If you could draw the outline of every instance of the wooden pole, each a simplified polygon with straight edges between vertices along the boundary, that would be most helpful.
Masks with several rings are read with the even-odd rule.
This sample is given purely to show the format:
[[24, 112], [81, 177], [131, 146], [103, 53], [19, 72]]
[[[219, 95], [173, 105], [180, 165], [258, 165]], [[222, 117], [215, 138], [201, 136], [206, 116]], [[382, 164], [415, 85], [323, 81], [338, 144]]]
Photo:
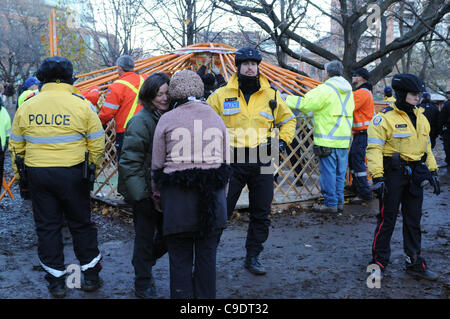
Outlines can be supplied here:
[[56, 15], [55, 10], [53, 7], [50, 13], [49, 23], [50, 37], [50, 56], [54, 56], [58, 54], [57, 42], [56, 25]]

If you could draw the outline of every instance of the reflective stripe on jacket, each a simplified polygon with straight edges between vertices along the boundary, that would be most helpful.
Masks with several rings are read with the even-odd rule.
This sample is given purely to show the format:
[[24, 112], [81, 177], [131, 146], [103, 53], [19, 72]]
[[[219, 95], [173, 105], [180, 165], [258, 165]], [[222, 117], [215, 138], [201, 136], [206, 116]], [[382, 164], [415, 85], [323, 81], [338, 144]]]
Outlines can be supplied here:
[[[267, 143], [267, 138], [272, 135], [271, 130], [274, 120], [276, 126], [280, 128], [279, 138], [290, 144], [295, 134], [296, 118], [281, 97], [279, 91], [275, 92], [270, 86], [269, 82], [265, 76], [260, 75], [260, 90], [251, 95], [248, 106], [242, 92], [238, 95], [238, 79], [236, 73], [231, 78], [227, 85], [218, 89], [208, 98], [207, 102], [223, 120], [228, 130], [231, 146], [239, 148], [245, 147], [254, 148], [263, 143]], [[277, 107], [275, 109], [273, 114], [268, 102], [274, 98], [276, 94]]]
[[287, 97], [286, 102], [290, 108], [296, 108], [306, 114], [313, 111], [314, 127], [314, 144], [327, 147], [338, 148], [348, 148], [350, 144], [352, 128], [354, 105], [354, 100], [351, 85], [342, 77], [332, 77], [324, 83], [309, 91], [302, 97], [291, 95]]
[[98, 86], [93, 86], [89, 91], [81, 92], [79, 92], [95, 106], [97, 106], [98, 101], [100, 97], [100, 90]]
[[373, 119], [368, 130], [368, 143], [367, 152], [368, 168], [370, 173], [373, 178], [380, 177], [384, 175], [383, 160], [383, 156], [392, 157], [392, 153], [399, 153], [401, 158], [406, 161], [419, 161], [426, 152], [427, 154], [426, 164], [431, 172], [438, 170], [435, 158], [431, 149], [430, 134], [430, 126], [423, 112], [420, 108], [415, 108], [414, 112], [417, 118], [415, 129], [407, 114], [397, 108], [395, 104], [391, 107], [387, 107], [378, 113]]
[[360, 88], [353, 92], [354, 96], [355, 108], [353, 114], [353, 132], [357, 132], [363, 130], [367, 130], [368, 127], [375, 113], [375, 109], [374, 102], [372, 94], [368, 89], [364, 88]]
[[[13, 156], [20, 154], [25, 156], [25, 165], [32, 167], [71, 167], [84, 161], [86, 150], [90, 151], [89, 161], [100, 168], [104, 154], [104, 132], [100, 121], [97, 115], [90, 107], [90, 103], [82, 97], [76, 94], [77, 90], [71, 85], [63, 83], [46, 83], [42, 88], [41, 92], [31, 99], [24, 102], [23, 106], [17, 110], [12, 127], [9, 149]], [[13, 166], [17, 173], [13, 158]]]
[[99, 114], [99, 117], [103, 125], [105, 124], [114, 118], [116, 122], [116, 133], [122, 133], [125, 131], [126, 125], [130, 118], [142, 109], [142, 107], [138, 102], [138, 96], [139, 90], [146, 77], [142, 75], [139, 75], [133, 72], [126, 72], [117, 80], [111, 84], [107, 91], [105, 100]]

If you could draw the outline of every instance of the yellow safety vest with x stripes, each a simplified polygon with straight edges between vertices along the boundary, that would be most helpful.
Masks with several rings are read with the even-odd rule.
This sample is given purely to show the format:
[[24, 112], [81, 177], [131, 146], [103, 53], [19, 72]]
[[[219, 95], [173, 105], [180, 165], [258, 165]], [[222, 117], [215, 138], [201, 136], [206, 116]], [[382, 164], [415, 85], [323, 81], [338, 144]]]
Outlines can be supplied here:
[[314, 129], [314, 144], [327, 147], [336, 148], [349, 148], [352, 133], [353, 113], [355, 105], [351, 85], [342, 77], [332, 77], [324, 83], [311, 90], [302, 97], [292, 95], [287, 97], [286, 102], [291, 109], [296, 109], [306, 114], [313, 111]]

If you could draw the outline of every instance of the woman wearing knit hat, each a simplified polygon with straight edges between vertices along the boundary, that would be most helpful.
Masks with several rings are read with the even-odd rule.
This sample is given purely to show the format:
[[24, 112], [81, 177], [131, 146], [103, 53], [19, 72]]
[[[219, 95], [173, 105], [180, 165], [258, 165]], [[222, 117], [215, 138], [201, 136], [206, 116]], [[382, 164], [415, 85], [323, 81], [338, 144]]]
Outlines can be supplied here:
[[161, 217], [152, 201], [151, 182], [151, 155], [154, 132], [160, 116], [169, 109], [168, 85], [170, 80], [169, 75], [162, 73], [155, 73], [146, 79], [139, 92], [139, 100], [143, 107], [137, 114], [130, 119], [127, 125], [122, 148], [121, 158], [119, 162], [119, 180], [118, 189], [128, 202], [132, 203], [135, 232], [134, 252], [132, 261], [135, 271], [135, 295], [141, 298], [155, 298], [155, 290], [152, 275], [152, 267], [158, 258], [162, 256], [167, 250], [165, 242], [161, 238], [161, 232], [160, 228], [162, 224]]
[[153, 144], [152, 165], [154, 185], [161, 193], [161, 199], [163, 214], [163, 233], [167, 240], [170, 264], [170, 282], [171, 298], [181, 299], [188, 298], [216, 298], [216, 252], [221, 233], [226, 226], [227, 219], [225, 190], [230, 174], [228, 163], [228, 155], [229, 145], [226, 128], [221, 118], [211, 109], [207, 103], [201, 100], [204, 90], [203, 82], [197, 74], [187, 69], [174, 74], [169, 85], [169, 95], [174, 105], [175, 109], [163, 115], [157, 125]]

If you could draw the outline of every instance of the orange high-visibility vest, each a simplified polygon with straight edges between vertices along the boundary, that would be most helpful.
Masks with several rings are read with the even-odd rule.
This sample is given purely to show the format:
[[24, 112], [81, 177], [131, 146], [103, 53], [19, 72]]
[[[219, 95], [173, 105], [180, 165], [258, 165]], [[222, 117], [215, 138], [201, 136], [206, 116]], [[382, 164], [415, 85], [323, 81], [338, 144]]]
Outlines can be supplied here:
[[123, 133], [130, 118], [142, 109], [142, 105], [138, 104], [138, 99], [139, 91], [146, 77], [132, 72], [126, 72], [108, 88], [105, 100], [99, 114], [99, 117], [103, 125], [110, 121], [113, 117], [116, 122], [116, 133]]
[[363, 88], [358, 89], [353, 92], [354, 96], [355, 108], [353, 114], [353, 119], [352, 132], [356, 133], [362, 130], [367, 130], [370, 123], [375, 113], [375, 107], [373, 98], [372, 94], [369, 89]]

